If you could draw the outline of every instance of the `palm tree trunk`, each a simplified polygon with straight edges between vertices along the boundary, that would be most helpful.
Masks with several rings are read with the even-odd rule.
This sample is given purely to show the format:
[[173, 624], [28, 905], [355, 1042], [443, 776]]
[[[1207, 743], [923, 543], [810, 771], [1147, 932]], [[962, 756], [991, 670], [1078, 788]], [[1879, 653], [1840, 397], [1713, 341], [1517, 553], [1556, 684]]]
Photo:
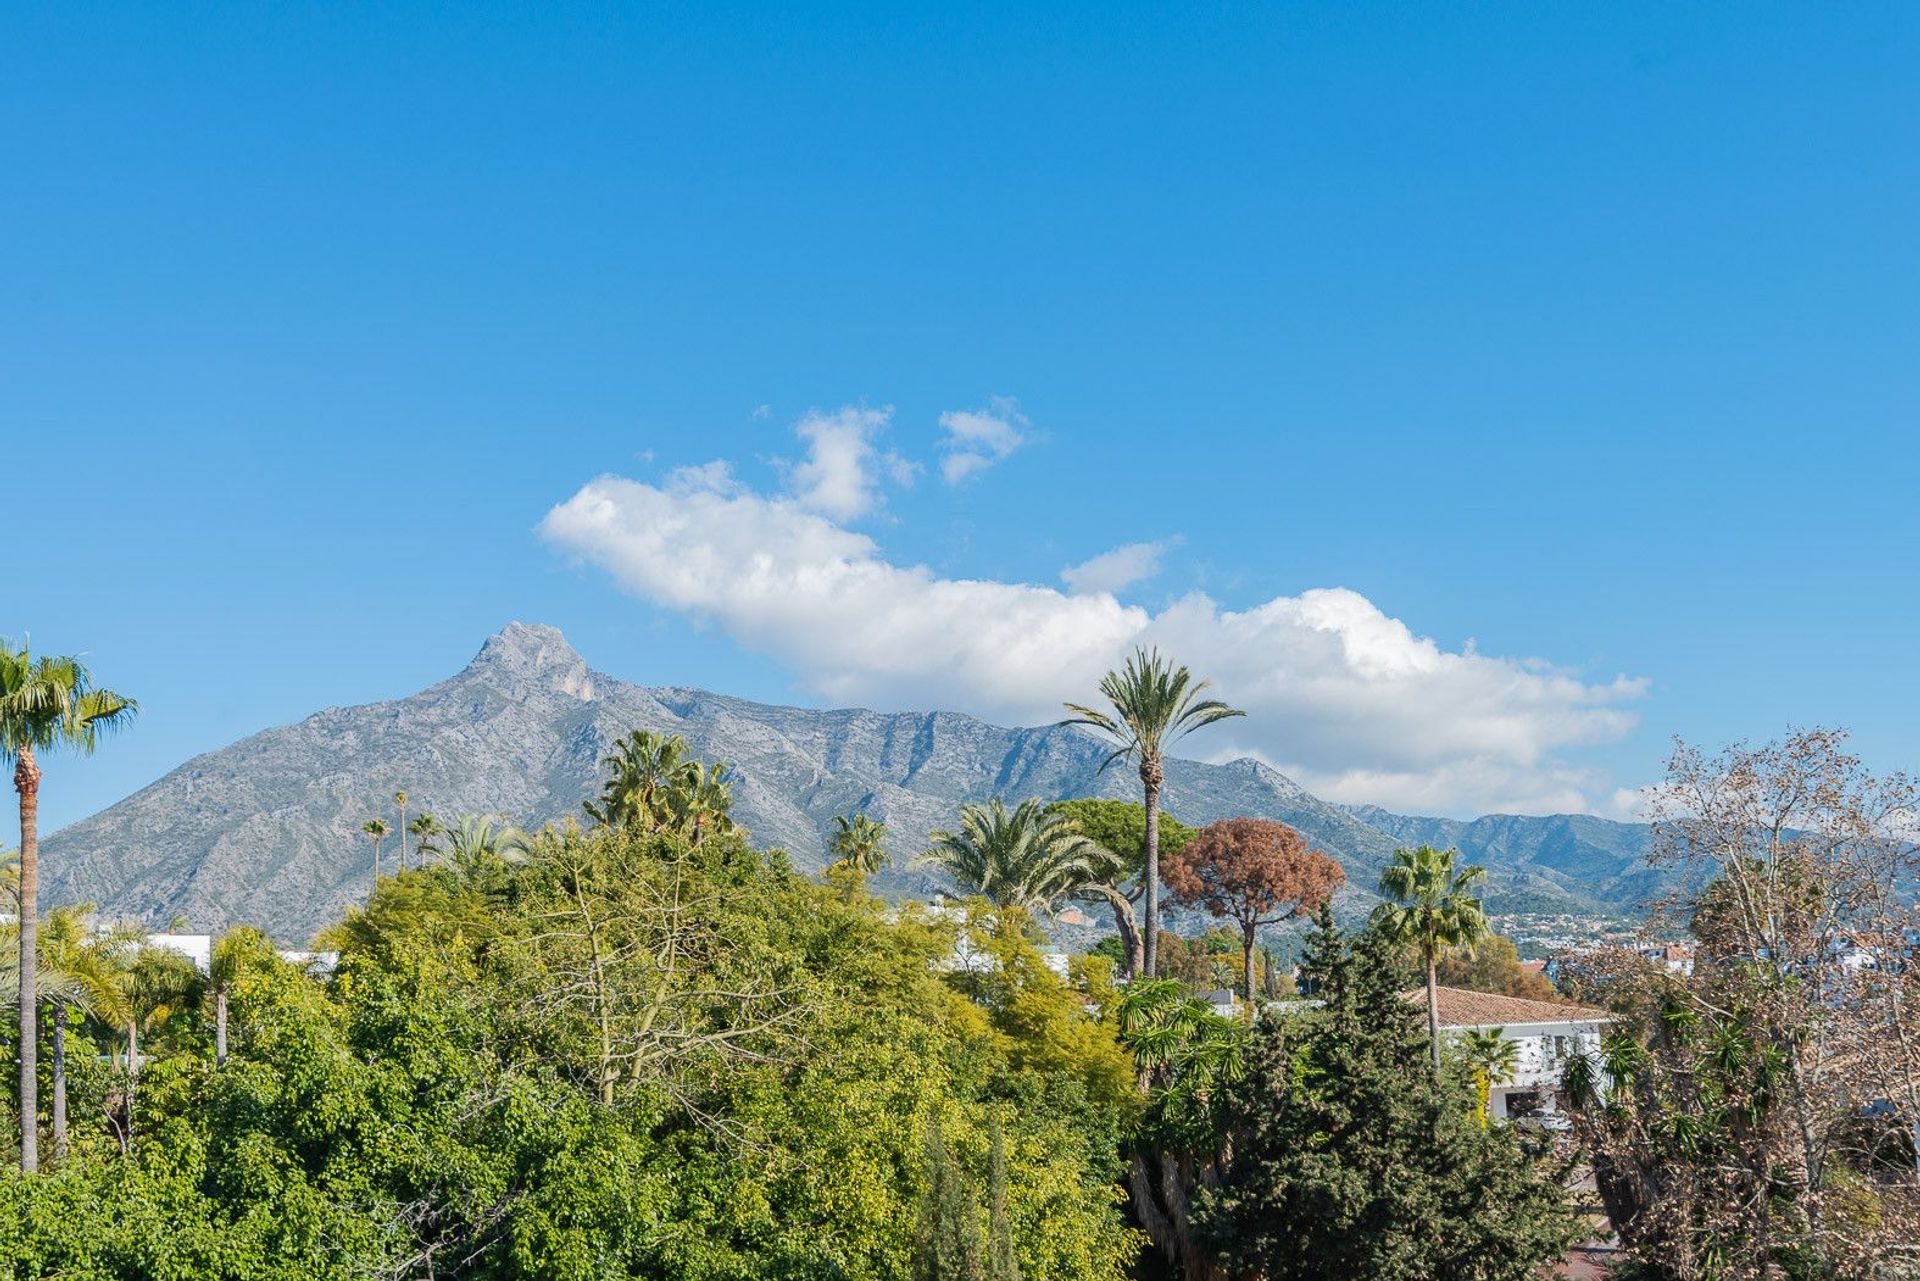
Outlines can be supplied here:
[[51, 1114], [53, 1155], [56, 1165], [64, 1163], [68, 1149], [65, 1055], [65, 1041], [68, 1018], [68, 1009], [64, 1001], [56, 1001], [53, 1006], [52, 1057], [52, 1091]]
[[19, 798], [20, 832], [19, 943], [19, 1062], [20, 1168], [29, 1174], [38, 1170], [37, 1027], [37, 875], [38, 851], [37, 828], [37, 795], [41, 774], [30, 745], [18, 744], [14, 781]]
[[1159, 795], [1164, 775], [1158, 755], [1144, 755], [1141, 760], [1139, 771], [1144, 793], [1145, 825], [1145, 905], [1144, 973], [1149, 979], [1157, 975], [1158, 937], [1160, 926], [1159, 897]]
[[1436, 959], [1435, 950], [1428, 946], [1425, 950], [1425, 973], [1430, 1039], [1430, 1054], [1432, 1067], [1437, 1074], [1440, 1067], [1440, 1050], [1437, 993]]
[[135, 1109], [139, 1064], [138, 1033], [138, 1018], [136, 1013], [130, 1020], [127, 1026], [128, 1052], [125, 1097], [126, 1123], [124, 1133], [125, 1150], [130, 1153], [133, 1149], [135, 1129]]
[[226, 983], [222, 983], [215, 989], [216, 1041], [216, 1067], [224, 1067], [228, 1056], [228, 995]]

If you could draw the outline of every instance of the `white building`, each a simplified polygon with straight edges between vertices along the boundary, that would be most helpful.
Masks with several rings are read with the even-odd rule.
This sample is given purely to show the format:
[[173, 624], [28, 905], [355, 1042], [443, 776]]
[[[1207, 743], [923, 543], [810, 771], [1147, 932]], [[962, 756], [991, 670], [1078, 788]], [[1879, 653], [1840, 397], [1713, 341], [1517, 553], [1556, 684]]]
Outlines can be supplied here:
[[[1556, 1097], [1566, 1065], [1576, 1054], [1597, 1059], [1603, 1027], [1616, 1019], [1609, 1011], [1593, 1007], [1526, 999], [1442, 986], [1438, 990], [1439, 1021], [1443, 1032], [1461, 1035], [1469, 1031], [1498, 1031], [1517, 1046], [1517, 1064], [1510, 1076], [1492, 1083], [1490, 1105], [1493, 1118], [1533, 1119], [1552, 1125], [1559, 1114]], [[1422, 987], [1406, 993], [1425, 1010], [1426, 993]]]

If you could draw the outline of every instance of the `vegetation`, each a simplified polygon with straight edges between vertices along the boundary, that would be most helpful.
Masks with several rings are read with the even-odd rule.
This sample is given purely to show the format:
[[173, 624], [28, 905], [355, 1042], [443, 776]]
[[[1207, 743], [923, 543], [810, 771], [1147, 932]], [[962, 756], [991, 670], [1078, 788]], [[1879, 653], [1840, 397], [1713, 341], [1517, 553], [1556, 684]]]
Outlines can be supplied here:
[[920, 864], [940, 867], [965, 891], [982, 895], [1001, 906], [1051, 915], [1063, 900], [1079, 892], [1098, 877], [1103, 852], [1066, 817], [1031, 799], [1010, 810], [997, 798], [988, 804], [964, 806], [958, 829], [931, 833], [929, 849], [917, 859]]
[[875, 875], [891, 861], [886, 846], [887, 827], [863, 814], [837, 816], [829, 848], [834, 858], [834, 867], [861, 879]]
[[1440, 985], [1543, 1001], [1555, 1000], [1557, 994], [1553, 985], [1542, 973], [1525, 967], [1512, 940], [1502, 935], [1490, 934], [1471, 945], [1448, 948], [1436, 958], [1436, 979]]
[[1167, 862], [1164, 875], [1177, 900], [1231, 921], [1240, 930], [1242, 955], [1242, 992], [1251, 1019], [1257, 993], [1255, 955], [1259, 928], [1320, 910], [1346, 878], [1338, 863], [1321, 851], [1309, 849], [1303, 836], [1283, 823], [1255, 819], [1229, 819], [1209, 825]]
[[1427, 1001], [1431, 1068], [1437, 1073], [1442, 1063], [1437, 994], [1437, 961], [1445, 948], [1470, 948], [1491, 931], [1476, 891], [1484, 884], [1484, 870], [1476, 866], [1455, 868], [1456, 851], [1439, 851], [1425, 845], [1412, 850], [1400, 849], [1382, 874], [1379, 889], [1386, 900], [1375, 912], [1374, 927], [1389, 941], [1414, 950], [1423, 968]]
[[1470, 1117], [1460, 1083], [1427, 1071], [1425, 1041], [1412, 1006], [1402, 999], [1394, 943], [1373, 930], [1349, 945], [1325, 913], [1306, 966], [1323, 1005], [1314, 1012], [1265, 1020], [1254, 1035], [1244, 1076], [1228, 1087], [1222, 1111], [1235, 1140], [1216, 1181], [1195, 1192], [1194, 1231], [1235, 1275], [1288, 1281], [1419, 1281], [1442, 1277], [1478, 1281], [1523, 1281], [1563, 1255], [1580, 1230], [1565, 1201], [1566, 1165], [1527, 1143], [1512, 1126], [1483, 1127]]
[[[1081, 897], [1109, 907], [1119, 939], [1118, 957], [1124, 976], [1131, 977], [1144, 971], [1144, 941], [1134, 907], [1145, 894], [1146, 840], [1146, 810], [1140, 803], [1106, 799], [1077, 799], [1054, 803], [1049, 809], [1068, 818], [1105, 852], [1096, 862], [1096, 876], [1081, 889]], [[1173, 857], [1196, 833], [1169, 814], [1160, 813], [1158, 825], [1159, 847], [1163, 856]]]
[[1110, 707], [1105, 710], [1069, 703], [1064, 706], [1072, 715], [1062, 724], [1089, 727], [1115, 744], [1102, 769], [1122, 760], [1135, 761], [1144, 795], [1144, 952], [1141, 973], [1152, 978], [1157, 972], [1157, 943], [1160, 926], [1160, 857], [1159, 806], [1164, 780], [1164, 751], [1174, 742], [1200, 727], [1245, 714], [1218, 700], [1200, 698], [1210, 683], [1194, 679], [1186, 667], [1173, 664], [1156, 650], [1138, 650], [1121, 670], [1106, 673], [1099, 691]]
[[138, 711], [133, 700], [94, 685], [88, 668], [73, 657], [33, 657], [28, 647], [0, 640], [0, 761], [13, 761], [20, 823], [17, 891], [17, 1011], [19, 1038], [20, 1165], [27, 1172], [37, 1169], [38, 1017], [38, 797], [42, 774], [37, 754], [64, 749], [91, 754], [101, 733], [124, 726]]

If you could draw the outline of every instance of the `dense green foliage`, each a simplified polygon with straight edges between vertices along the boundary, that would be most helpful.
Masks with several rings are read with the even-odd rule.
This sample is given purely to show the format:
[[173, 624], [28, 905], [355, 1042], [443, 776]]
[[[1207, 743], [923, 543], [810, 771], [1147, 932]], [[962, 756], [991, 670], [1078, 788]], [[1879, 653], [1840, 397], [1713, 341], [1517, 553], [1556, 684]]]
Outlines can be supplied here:
[[1526, 1151], [1519, 1131], [1504, 1123], [1482, 1128], [1474, 1096], [1461, 1080], [1431, 1073], [1416, 1010], [1401, 997], [1401, 974], [1389, 943], [1370, 931], [1350, 947], [1325, 916], [1305, 969], [1324, 1004], [1316, 1010], [1268, 1018], [1255, 1033], [1245, 1074], [1228, 1089], [1223, 1111], [1235, 1141], [1215, 1188], [1201, 1188], [1194, 1209], [1195, 1232], [1239, 1275], [1278, 1281], [1523, 1281], [1563, 1254], [1577, 1233], [1563, 1190], [1564, 1166]]
[[812, 883], [727, 833], [690, 836], [622, 828], [543, 835], [521, 862], [477, 858], [383, 880], [369, 907], [334, 930], [341, 964], [324, 983], [278, 960], [235, 967], [226, 982], [232, 1054], [217, 1069], [202, 1007], [177, 1010], [148, 1037], [132, 1151], [125, 1157], [103, 1120], [115, 1083], [76, 1082], [73, 1155], [55, 1174], [0, 1179], [0, 1275], [83, 1278], [432, 1276], [439, 1277], [887, 1278], [910, 1275], [933, 1117], [982, 1256], [988, 1251], [991, 1120], [1005, 1125], [1002, 1221], [1026, 1278], [1122, 1278], [1139, 1248], [1120, 1215], [1117, 1155], [1136, 1106], [1127, 1060], [1106, 1023], [1082, 1015], [1079, 995], [1046, 970], [1014, 920], [983, 941], [1007, 962], [971, 988], [940, 976], [954, 928]]

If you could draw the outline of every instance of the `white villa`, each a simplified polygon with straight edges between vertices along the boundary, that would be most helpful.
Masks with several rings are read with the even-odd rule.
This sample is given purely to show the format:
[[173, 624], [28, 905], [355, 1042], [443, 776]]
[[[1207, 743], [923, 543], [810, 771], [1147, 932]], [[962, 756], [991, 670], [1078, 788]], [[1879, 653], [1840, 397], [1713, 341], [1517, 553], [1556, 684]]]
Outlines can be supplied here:
[[[1576, 1053], [1594, 1058], [1598, 1054], [1603, 1026], [1616, 1020], [1608, 1010], [1591, 1007], [1526, 999], [1442, 986], [1438, 990], [1439, 1019], [1443, 1034], [1498, 1030], [1518, 1047], [1518, 1064], [1510, 1078], [1493, 1082], [1490, 1105], [1493, 1118], [1532, 1119], [1551, 1125], [1559, 1118], [1556, 1096], [1566, 1064]], [[1424, 1010], [1426, 995], [1423, 987], [1406, 994]]]

